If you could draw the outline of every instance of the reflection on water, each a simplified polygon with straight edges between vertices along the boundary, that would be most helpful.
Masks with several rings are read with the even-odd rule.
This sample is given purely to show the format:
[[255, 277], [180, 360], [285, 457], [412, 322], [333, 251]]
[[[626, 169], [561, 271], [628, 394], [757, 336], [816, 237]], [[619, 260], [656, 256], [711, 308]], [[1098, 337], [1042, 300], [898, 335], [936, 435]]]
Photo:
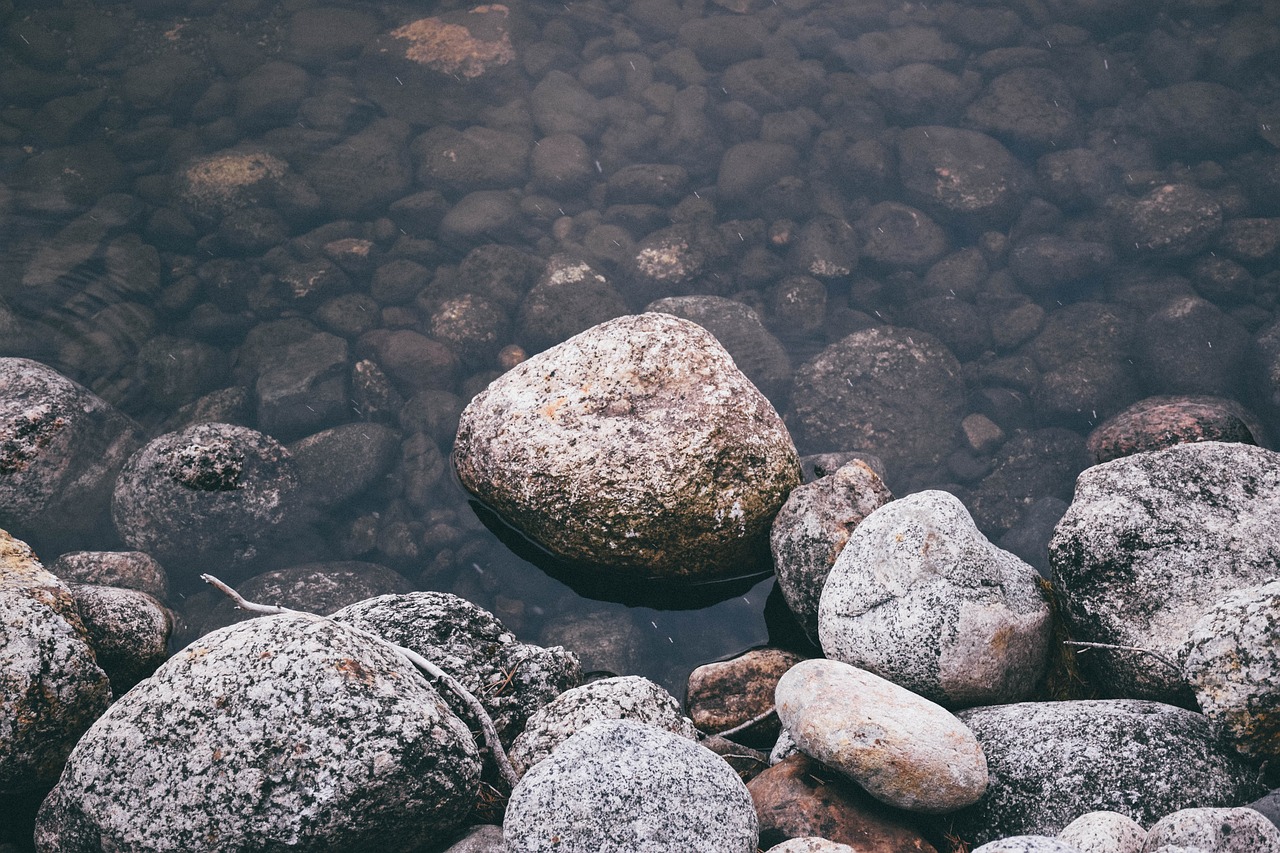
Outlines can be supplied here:
[[[962, 496], [986, 532], [1027, 556], [1037, 554], [1085, 459], [1084, 439], [1095, 425], [1149, 394], [1211, 394], [1235, 399], [1270, 423], [1280, 234], [1280, 30], [1275, 2], [1080, 0], [908, 3], [879, 0], [746, 0], [397, 5], [140, 0], [125, 4], [0, 0], [5, 48], [0, 54], [0, 351], [49, 363], [134, 417], [152, 437], [204, 419], [248, 424], [298, 448], [324, 429], [356, 422], [384, 428], [366, 444], [324, 446], [369, 462], [358, 489], [315, 476], [309, 529], [254, 563], [249, 574], [316, 561], [361, 560], [387, 565], [418, 587], [454, 591], [493, 611], [525, 640], [565, 643], [583, 654], [587, 668], [652, 675], [679, 693], [690, 666], [793, 633], [766, 580], [676, 602], [563, 581], [518, 554], [482, 523], [447, 470], [450, 444], [460, 407], [504, 368], [588, 326], [670, 296], [725, 296], [756, 310], [764, 326], [714, 303], [692, 306], [789, 420], [803, 453], [861, 449], [881, 454], [897, 493], [938, 486]], [[884, 324], [935, 363], [929, 380], [843, 362], [834, 379], [807, 362], [849, 333]], [[120, 547], [111, 529], [70, 539], [51, 529], [32, 536], [47, 564], [65, 549]], [[177, 606], [197, 626], [209, 599], [196, 590], [197, 566], [170, 566]], [[860, 402], [835, 392], [864, 376]]]

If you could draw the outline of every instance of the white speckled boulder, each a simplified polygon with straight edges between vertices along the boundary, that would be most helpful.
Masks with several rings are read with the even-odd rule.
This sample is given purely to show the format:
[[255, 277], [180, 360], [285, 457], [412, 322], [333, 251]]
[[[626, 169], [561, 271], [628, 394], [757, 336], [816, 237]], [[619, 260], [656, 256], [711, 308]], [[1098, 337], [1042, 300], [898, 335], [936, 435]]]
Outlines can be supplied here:
[[1280, 757], [1280, 581], [1273, 581], [1264, 585], [1237, 590], [1216, 602], [1192, 629], [1181, 655], [1184, 676], [1193, 689], [1202, 712], [1221, 727], [1227, 736], [1243, 754], [1269, 760]]
[[1064, 841], [1047, 836], [1037, 835], [1024, 835], [1006, 838], [991, 842], [974, 849], [972, 853], [1083, 853], [1078, 848]]
[[[1087, 469], [1079, 476], [1073, 500], [1048, 546], [1056, 586], [1063, 595], [1068, 628], [1075, 639], [1140, 647], [1174, 659], [1199, 619], [1225, 593], [1273, 580], [1280, 557], [1280, 454], [1240, 443], [1200, 442], [1128, 456]], [[1082, 673], [1108, 695], [1186, 701], [1189, 691], [1179, 671], [1155, 663], [1145, 655], [1097, 650], [1078, 657]]]
[[1139, 824], [1127, 816], [1113, 811], [1090, 811], [1075, 819], [1058, 833], [1058, 839], [1074, 846], [1084, 853], [1141, 853], [1147, 833]]
[[777, 714], [802, 752], [847, 776], [880, 801], [902, 809], [930, 813], [946, 813], [973, 804], [986, 790], [988, 778], [986, 761], [979, 743], [961, 721], [938, 705], [872, 673], [835, 661], [814, 658], [795, 665], [780, 679], [776, 691]]
[[759, 826], [750, 795], [737, 775], [723, 759], [695, 742], [662, 729], [629, 720], [610, 720], [593, 723], [566, 740], [547, 758], [529, 770], [512, 792], [504, 820], [504, 835], [509, 853], [633, 853], [638, 850], [647, 853], [755, 853]]
[[93, 853], [104, 850], [345, 850], [412, 851], [455, 830], [473, 805], [480, 769], [477, 748], [467, 728], [409, 662], [385, 644], [331, 620], [303, 613], [262, 617], [213, 632], [180, 652], [113, 705], [78, 742], [56, 787], [41, 806], [36, 825], [37, 849], [51, 853]]
[[818, 630], [825, 655], [873, 672], [934, 701], [951, 707], [1016, 701], [1027, 697], [1036, 687], [1044, 671], [1052, 620], [1036, 570], [1014, 555], [995, 546], [979, 532], [964, 505], [949, 492], [925, 491], [896, 500], [875, 510], [857, 526], [833, 566], [819, 601]]
[[768, 849], [767, 853], [858, 853], [853, 847], [818, 837], [792, 838]]
[[1162, 818], [1149, 829], [1142, 852], [1149, 853], [1167, 848], [1205, 850], [1214, 853], [1280, 853], [1280, 830], [1262, 815], [1250, 808], [1194, 808], [1180, 810]]
[[144, 592], [117, 587], [88, 584], [71, 584], [70, 588], [89, 642], [99, 665], [109, 676], [113, 694], [119, 696], [150, 674], [168, 658], [168, 645], [174, 622], [171, 612], [158, 600]]
[[463, 412], [454, 447], [454, 463], [463, 485], [514, 527], [559, 556], [578, 563], [605, 566], [626, 576], [697, 579], [749, 574], [767, 566], [767, 528], [790, 490], [801, 481], [797, 454], [781, 418], [710, 333], [694, 323], [665, 314], [651, 313], [618, 318], [594, 327], [516, 366], [475, 397]]

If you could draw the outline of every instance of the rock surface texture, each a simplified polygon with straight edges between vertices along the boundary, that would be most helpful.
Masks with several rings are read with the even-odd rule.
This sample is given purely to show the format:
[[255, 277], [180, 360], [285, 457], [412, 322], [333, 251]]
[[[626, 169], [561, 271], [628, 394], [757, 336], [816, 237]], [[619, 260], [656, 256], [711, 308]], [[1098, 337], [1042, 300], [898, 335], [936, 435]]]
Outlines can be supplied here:
[[834, 565], [822, 591], [818, 614], [818, 632], [826, 656], [871, 671], [943, 705], [956, 706], [1017, 701], [1034, 691], [1044, 670], [1051, 626], [1049, 609], [1036, 570], [1015, 556], [993, 545], [979, 532], [964, 505], [950, 493], [926, 490], [889, 503], [872, 512], [854, 531]]
[[[1071, 635], [1077, 639], [1145, 648], [1173, 660], [1198, 620], [1218, 598], [1231, 591], [1272, 580], [1280, 554], [1275, 518], [1280, 511], [1280, 455], [1262, 448], [1235, 443], [1202, 442], [1124, 457], [1086, 470], [1078, 478], [1073, 502], [1057, 527], [1049, 546], [1055, 581], [1066, 602], [1065, 615]], [[1165, 700], [1186, 697], [1187, 689], [1179, 671], [1134, 653], [1097, 651], [1079, 657], [1082, 672], [1108, 695]]]
[[516, 528], [561, 557], [578, 563], [606, 565], [631, 576], [695, 579], [748, 573], [761, 567], [770, 521], [801, 476], [795, 449], [777, 412], [743, 375], [710, 333], [693, 323], [663, 313], [621, 317], [595, 327], [518, 365], [477, 396], [463, 412], [454, 449], [454, 463], [464, 486]]
[[1143, 851], [1202, 849], [1218, 853], [1280, 853], [1280, 830], [1259, 813], [1250, 808], [1192, 808], [1181, 810], [1165, 816], [1153, 825], [1148, 832]]
[[1093, 811], [1082, 815], [1074, 820], [1058, 833], [1058, 839], [1079, 849], [1081, 853], [1141, 853], [1148, 832], [1130, 818], [1115, 811]]

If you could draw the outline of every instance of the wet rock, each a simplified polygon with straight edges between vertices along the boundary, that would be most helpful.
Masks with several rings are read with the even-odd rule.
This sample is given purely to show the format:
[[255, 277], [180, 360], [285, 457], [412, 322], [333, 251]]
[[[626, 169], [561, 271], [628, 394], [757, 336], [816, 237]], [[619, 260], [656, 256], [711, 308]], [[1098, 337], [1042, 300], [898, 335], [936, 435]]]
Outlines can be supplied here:
[[850, 534], [849, 541], [836, 560], [822, 592], [818, 611], [818, 630], [825, 655], [871, 671], [936, 702], [952, 706], [1019, 701], [1035, 690], [1044, 671], [1051, 629], [1050, 613], [1035, 570], [1013, 555], [992, 545], [977, 529], [961, 502], [947, 492], [924, 491], [890, 502], [871, 513]]
[[961, 299], [950, 296], [938, 296], [922, 299], [913, 303], [905, 313], [905, 320], [914, 327], [934, 335], [961, 360], [969, 361], [977, 358], [993, 347], [993, 336], [989, 326], [995, 326], [1000, 318], [988, 318], [980, 309]]
[[446, 389], [452, 387], [458, 366], [457, 357], [443, 344], [410, 329], [377, 329], [361, 337], [356, 346], [357, 354], [369, 353], [376, 363], [397, 385], [411, 393], [431, 389]]
[[1277, 853], [1280, 849], [1280, 831], [1263, 816], [1250, 808], [1188, 808], [1165, 816], [1150, 827], [1143, 850], [1158, 851], [1162, 850], [1205, 849], [1220, 853]]
[[518, 641], [492, 614], [457, 596], [441, 592], [413, 592], [366, 599], [332, 613], [335, 621], [351, 624], [422, 655], [456, 678], [479, 699], [489, 713], [503, 741], [509, 745], [533, 712], [582, 680], [577, 657], [559, 647], [546, 648]]
[[1051, 496], [1037, 498], [1025, 511], [1013, 527], [1009, 528], [1000, 538], [997, 544], [1003, 549], [1009, 551], [1033, 566], [1042, 577], [1050, 578], [1051, 570], [1047, 546], [1057, 524], [1068, 508], [1067, 501]]
[[[1202, 441], [1122, 458], [1085, 470], [1077, 480], [1075, 497], [1049, 545], [1055, 583], [1065, 602], [1064, 616], [1072, 636], [1099, 642], [1141, 647], [1173, 659], [1194, 626], [1216, 599], [1231, 591], [1270, 580], [1280, 547], [1272, 521], [1280, 491], [1280, 455], [1249, 445]], [[1081, 670], [1091, 682], [1112, 695], [1146, 698], [1185, 698], [1186, 684], [1179, 672], [1128, 652], [1101, 652], [1079, 657]]]
[[653, 204], [661, 206], [673, 204], [686, 194], [689, 182], [688, 171], [679, 165], [642, 163], [628, 165], [612, 173], [608, 179], [609, 200], [616, 204]]
[[1265, 271], [1268, 265], [1280, 257], [1280, 218], [1239, 218], [1227, 220], [1216, 244], [1230, 256], [1254, 269]]
[[463, 838], [445, 850], [445, 853], [506, 853], [501, 826], [487, 824], [472, 828]]
[[71, 591], [58, 578], [45, 570], [25, 543], [0, 530], [0, 710], [0, 790], [8, 797], [47, 790], [57, 779], [75, 742], [110, 703], [112, 695], [108, 677], [98, 665]]
[[413, 140], [412, 149], [417, 159], [417, 177], [422, 184], [452, 193], [464, 194], [478, 190], [501, 189], [522, 185], [527, 180], [530, 143], [528, 138], [520, 134], [476, 125], [459, 130], [448, 126], [435, 126]]
[[1030, 189], [1031, 177], [1024, 166], [1002, 145], [990, 136], [974, 131], [937, 126], [911, 128], [903, 131], [898, 140], [899, 175], [908, 200], [941, 218], [951, 219], [957, 217], [967, 224], [981, 226], [1007, 224], [1013, 218]]
[[98, 664], [109, 678], [113, 695], [121, 696], [141, 680], [151, 675], [168, 657], [168, 644], [173, 626], [173, 617], [164, 605], [147, 593], [118, 587], [87, 584], [72, 584], [70, 588], [90, 645]]
[[245, 146], [220, 151], [195, 158], [179, 171], [176, 181], [176, 195], [183, 211], [198, 222], [215, 221], [234, 211], [271, 206], [289, 191], [290, 185], [298, 180], [285, 161], [261, 148]]
[[1221, 206], [1209, 192], [1188, 184], [1166, 184], [1152, 190], [1141, 198], [1111, 197], [1107, 203], [1120, 247], [1141, 256], [1160, 258], [1185, 258], [1201, 252], [1210, 245], [1221, 229], [1223, 218]]
[[535, 125], [545, 137], [557, 134], [567, 134], [593, 140], [605, 126], [607, 115], [602, 104], [573, 78], [562, 71], [554, 70], [546, 74], [530, 94], [530, 108]]
[[1085, 287], [1088, 281], [1106, 271], [1114, 262], [1114, 252], [1105, 244], [1091, 241], [1075, 240], [1051, 234], [1034, 235], [1015, 246], [1010, 253], [1009, 266], [1026, 293], [1036, 299], [1045, 300], [1071, 296]]
[[1056, 834], [1078, 816], [1091, 811], [1112, 810], [1147, 825], [1178, 809], [1245, 801], [1259, 789], [1257, 771], [1248, 766], [1218, 739], [1207, 718], [1188, 710], [1134, 699], [1029, 703], [975, 708], [960, 712], [960, 719], [973, 731], [987, 757], [991, 785], [976, 805], [954, 815], [954, 832], [976, 844], [1017, 834]]
[[947, 237], [945, 231], [923, 212], [896, 202], [882, 202], [869, 209], [854, 226], [862, 239], [861, 255], [868, 260], [889, 267], [902, 267], [922, 271], [941, 259], [947, 249]]
[[925, 62], [946, 65], [954, 64], [961, 57], [961, 51], [956, 45], [946, 40], [941, 31], [934, 28], [907, 25], [887, 30], [863, 32], [849, 45], [843, 45], [837, 48], [836, 53], [852, 70], [870, 73], [890, 70], [900, 65]]
[[84, 538], [103, 521], [116, 475], [141, 442], [137, 425], [91, 392], [41, 363], [21, 358], [0, 358], [0, 524], [18, 535], [60, 543]]
[[904, 127], [930, 120], [938, 121], [955, 120], [980, 89], [980, 76], [973, 72], [957, 75], [929, 63], [909, 63], [888, 71], [871, 75], [867, 81], [877, 102]]
[[431, 337], [444, 343], [466, 364], [488, 366], [495, 362], [499, 346], [508, 340], [508, 314], [497, 304], [475, 294], [464, 294], [443, 301], [432, 311], [427, 330]]
[[[799, 655], [780, 649], [764, 648], [749, 651], [732, 659], [698, 666], [689, 676], [686, 694], [690, 717], [698, 728], [705, 732], [716, 733], [737, 727], [769, 712], [774, 705], [774, 692], [778, 679], [792, 666], [802, 659]], [[772, 716], [734, 736], [738, 740], [774, 742], [779, 728]]]
[[827, 840], [820, 837], [802, 837], [788, 840], [780, 844], [769, 847], [767, 853], [853, 853], [854, 849], [850, 846]]
[[155, 438], [129, 459], [116, 481], [112, 504], [112, 517], [119, 534], [129, 547], [147, 552], [184, 578], [203, 570], [226, 572], [253, 560], [262, 546], [296, 532], [302, 516], [302, 497], [290, 454], [277, 441], [251, 429], [227, 424], [203, 423]]
[[349, 354], [347, 342], [341, 338], [321, 331], [305, 340], [286, 346], [280, 354], [281, 358], [260, 373], [254, 387], [256, 396], [257, 422], [262, 431], [285, 440], [317, 431], [345, 418], [350, 406], [347, 380], [349, 373]]
[[718, 233], [706, 222], [683, 222], [652, 232], [639, 242], [636, 253], [627, 266], [636, 289], [641, 295], [680, 294], [695, 286], [700, 278], [714, 273], [723, 266], [727, 259], [727, 250]]
[[767, 188], [785, 176], [793, 174], [798, 164], [798, 155], [794, 147], [785, 144], [754, 141], [741, 143], [728, 149], [721, 159], [717, 185], [718, 199], [729, 204], [747, 204], [756, 199]]
[[771, 530], [771, 548], [778, 585], [790, 610], [813, 642], [818, 640], [818, 607], [821, 594], [833, 566], [856, 526], [875, 510], [893, 500], [893, 495], [876, 472], [863, 461], [855, 460], [841, 466], [831, 473], [792, 490], [773, 522]]
[[863, 329], [832, 345], [796, 371], [792, 393], [793, 423], [803, 444], [816, 450], [868, 450], [882, 457], [893, 468], [935, 463], [945, 456], [962, 412], [963, 396], [960, 367], [954, 356], [933, 336], [917, 330], [885, 326]]
[[790, 360], [781, 344], [764, 326], [755, 310], [738, 301], [717, 296], [686, 296], [660, 299], [646, 305], [645, 311], [667, 313], [696, 323], [711, 332], [733, 358], [736, 365], [769, 400], [782, 401], [791, 378]]
[[269, 61], [259, 66], [237, 81], [234, 87], [235, 115], [238, 124], [247, 131], [260, 131], [279, 126], [291, 124], [301, 101], [307, 94], [311, 76], [302, 68], [289, 62]]
[[89, 209], [102, 196], [126, 188], [126, 174], [122, 163], [105, 143], [88, 142], [39, 151], [23, 161], [6, 179], [17, 208], [39, 214], [60, 216]]
[[840, 281], [856, 269], [859, 258], [856, 230], [846, 221], [825, 214], [814, 217], [804, 224], [793, 240], [789, 254], [790, 265], [800, 274], [813, 277], [823, 281]]
[[596, 325], [626, 314], [628, 309], [625, 300], [607, 278], [585, 261], [568, 255], [558, 254], [548, 259], [544, 270], [521, 304], [517, 318], [517, 337], [525, 346], [528, 352], [538, 353]]
[[582, 663], [584, 672], [593, 673], [624, 674], [642, 671], [654, 655], [654, 634], [647, 623], [643, 626], [627, 611], [619, 612], [600, 609], [583, 612], [565, 613], [547, 620], [540, 635], [540, 643], [562, 645], [578, 656]]
[[548, 758], [530, 770], [512, 792], [504, 822], [504, 837], [509, 851], [643, 850], [664, 853], [694, 849], [711, 853], [754, 853], [759, 825], [745, 786], [724, 760], [690, 740], [644, 724], [625, 720], [595, 722], [568, 739]]
[[1094, 425], [1100, 419], [1110, 417], [1139, 394], [1139, 387], [1133, 372], [1124, 365], [1085, 358], [1072, 361], [1044, 372], [1032, 394], [1032, 400], [1042, 423], [1077, 428]]
[[969, 500], [974, 519], [981, 530], [992, 536], [1001, 534], [1018, 524], [1024, 513], [1040, 499], [1049, 496], [1065, 499], [1070, 497], [1069, 489], [1075, 475], [1088, 464], [1079, 433], [1062, 428], [1052, 427], [1032, 431], [1018, 432], [1007, 441], [995, 455], [993, 471], [982, 481]]
[[694, 18], [681, 25], [679, 31], [680, 43], [692, 50], [702, 64], [710, 68], [718, 69], [759, 56], [762, 50], [767, 31], [760, 21], [753, 16], [710, 15], [705, 17]]
[[339, 144], [315, 156], [308, 164], [303, 173], [330, 213], [339, 217], [356, 217], [380, 210], [408, 189], [413, 177], [405, 152], [410, 134], [410, 127], [402, 121], [387, 118], [375, 121], [355, 135], [347, 137]]
[[262, 850], [280, 844], [411, 851], [453, 831], [470, 809], [481, 766], [471, 734], [430, 685], [388, 646], [335, 622], [307, 614], [266, 616], [216, 632], [178, 654], [111, 707], [81, 739], [57, 787], [42, 806], [36, 822], [38, 848], [90, 852], [105, 844], [136, 849], [172, 845], [198, 849], [214, 836], [223, 844]]
[[622, 676], [602, 679], [568, 689], [532, 713], [522, 731], [514, 740], [509, 756], [517, 773], [522, 775], [554, 752], [563, 742], [592, 723], [607, 720], [627, 720], [659, 728], [696, 742], [700, 735], [691, 721], [682, 714], [679, 702], [664, 689], [648, 679], [636, 676]]
[[289, 445], [288, 450], [293, 457], [301, 491], [310, 504], [324, 507], [337, 506], [363, 493], [387, 474], [398, 457], [399, 435], [392, 429], [377, 423], [352, 423], [330, 428], [303, 438]]
[[1217, 600], [1193, 627], [1178, 656], [1184, 676], [1195, 692], [1197, 703], [1205, 715], [1218, 726], [1243, 755], [1266, 761], [1280, 754], [1280, 737], [1274, 721], [1279, 717], [1280, 697], [1276, 690], [1280, 643], [1276, 614], [1280, 612], [1280, 580], [1234, 591]]
[[225, 385], [227, 370], [227, 358], [221, 350], [206, 343], [167, 335], [157, 335], [143, 345], [136, 358], [137, 380], [149, 400], [157, 409], [172, 410], [202, 395]]
[[1132, 343], [1138, 332], [1139, 326], [1135, 312], [1123, 306], [1089, 302], [1082, 302], [1055, 309], [1049, 313], [1043, 328], [1030, 347], [1030, 353], [1041, 370], [1053, 370], [1078, 360], [1089, 360], [1107, 363], [1125, 362], [1130, 356]]
[[1166, 155], [1182, 159], [1205, 158], [1236, 153], [1248, 146], [1255, 135], [1255, 111], [1240, 93], [1219, 84], [1196, 80], [1185, 82], [1148, 92], [1137, 109], [1136, 117], [1143, 134], [1152, 140]]
[[1144, 398], [1107, 420], [1090, 433], [1086, 447], [1093, 461], [1100, 463], [1133, 454], [1163, 449], [1178, 444], [1202, 441], [1215, 441], [1258, 444], [1254, 430], [1262, 430], [1258, 420], [1236, 401], [1220, 397], [1167, 395]]
[[1206, 300], [1193, 296], [1174, 298], [1148, 316], [1141, 326], [1136, 352], [1149, 386], [1156, 391], [1169, 394], [1228, 394], [1237, 389], [1244, 373], [1249, 344], [1248, 331], [1234, 319]]
[[[835, 772], [799, 753], [769, 768], [747, 784], [760, 820], [760, 843], [762, 847], [791, 840], [793, 844], [805, 837], [819, 836], [844, 850], [892, 851], [933, 853], [934, 849], [902, 815], [874, 799]], [[836, 848], [811, 848], [821, 850]]]
[[1037, 175], [1041, 189], [1049, 200], [1067, 210], [1076, 210], [1094, 207], [1120, 189], [1119, 168], [1091, 149], [1081, 147], [1045, 153], [1037, 162]]
[[535, 144], [531, 157], [531, 181], [535, 190], [555, 198], [568, 198], [582, 193], [598, 175], [588, 147], [581, 137], [565, 132], [544, 137]]
[[779, 681], [776, 697], [779, 718], [802, 752], [849, 777], [879, 801], [898, 808], [928, 813], [947, 813], [976, 802], [987, 786], [987, 770], [982, 748], [962, 723], [940, 706], [871, 673], [837, 661], [816, 659], [798, 663]]
[[464, 486], [526, 535], [563, 557], [640, 577], [702, 578], [742, 572], [757, 564], [766, 545], [768, 524], [800, 476], [798, 459], [782, 421], [709, 332], [692, 323], [664, 314], [645, 314], [608, 321], [524, 362], [494, 382], [464, 410], [454, 448], [454, 463]]
[[1075, 819], [1058, 833], [1058, 839], [1077, 848], [1082, 853], [1141, 853], [1147, 833], [1142, 827], [1130, 818], [1117, 812], [1103, 810], [1089, 812]]
[[49, 567], [50, 571], [64, 581], [118, 587], [141, 591], [163, 601], [169, 596], [168, 577], [162, 566], [148, 554], [138, 551], [77, 551], [62, 553]]
[[288, 32], [288, 47], [293, 60], [308, 66], [321, 67], [338, 60], [354, 59], [377, 32], [378, 22], [376, 17], [361, 10], [330, 6], [315, 6], [301, 9], [293, 14], [289, 21]]
[[826, 286], [812, 276], [788, 276], [770, 290], [770, 311], [767, 319], [771, 327], [781, 340], [791, 340], [812, 336], [822, 328], [825, 322], [828, 296]]
[[513, 236], [518, 228], [522, 219], [516, 197], [508, 190], [482, 190], [467, 194], [448, 210], [441, 221], [439, 234], [441, 241], [451, 246], [465, 248], [480, 243]]
[[414, 261], [404, 258], [397, 258], [380, 265], [374, 271], [368, 293], [382, 306], [404, 304], [411, 302], [422, 291], [426, 288], [431, 279], [431, 271]]
[[999, 75], [992, 79], [982, 94], [966, 111], [966, 117], [977, 129], [1004, 140], [1010, 144], [1040, 151], [1068, 145], [1079, 135], [1079, 117], [1074, 99], [1068, 86], [1054, 71], [1042, 68], [1018, 68]]

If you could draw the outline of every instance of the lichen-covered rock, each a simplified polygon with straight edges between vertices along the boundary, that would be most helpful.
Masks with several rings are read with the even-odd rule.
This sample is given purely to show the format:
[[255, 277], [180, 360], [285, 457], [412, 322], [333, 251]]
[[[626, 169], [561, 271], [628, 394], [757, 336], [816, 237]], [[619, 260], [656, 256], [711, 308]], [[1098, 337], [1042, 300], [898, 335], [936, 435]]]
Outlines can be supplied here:
[[110, 703], [112, 696], [107, 676], [98, 665], [70, 590], [42, 567], [29, 547], [0, 529], [0, 792], [7, 797], [45, 789], [56, 780], [74, 743]]
[[150, 555], [139, 551], [75, 551], [61, 554], [49, 567], [50, 571], [64, 581], [119, 587], [138, 590], [163, 601], [168, 598], [169, 592], [168, 576], [162, 566]]
[[4, 358], [0, 360], [0, 524], [20, 537], [63, 541], [90, 533], [103, 519], [108, 509], [115, 476], [141, 442], [137, 425], [90, 391], [41, 363], [21, 358]]
[[57, 786], [41, 806], [36, 825], [37, 848], [45, 851], [156, 850], [372, 849], [410, 852], [455, 830], [472, 805], [480, 770], [477, 749], [469, 731], [422, 676], [392, 648], [334, 621], [306, 614], [268, 616], [218, 631], [187, 647], [113, 705], [79, 741]]
[[1128, 816], [1112, 811], [1089, 811], [1075, 819], [1058, 833], [1058, 839], [1075, 847], [1082, 853], [1141, 853], [1148, 832]]
[[817, 659], [800, 662], [780, 679], [776, 692], [778, 717], [801, 751], [852, 779], [878, 800], [901, 809], [930, 813], [946, 813], [975, 803], [987, 788], [988, 772], [982, 748], [966, 726], [940, 706], [874, 674], [837, 661]]
[[520, 531], [561, 557], [633, 576], [694, 579], [750, 573], [765, 564], [769, 523], [801, 475], [795, 448], [777, 412], [736, 367], [724, 348], [701, 326], [669, 315], [652, 313], [618, 318], [597, 326], [522, 363], [489, 385], [463, 412], [454, 448], [454, 463], [464, 486]]
[[923, 491], [889, 503], [872, 512], [854, 530], [831, 570], [819, 602], [818, 629], [824, 653], [831, 658], [866, 669], [946, 706], [1021, 701], [1035, 689], [1045, 669], [1052, 616], [1036, 570], [1012, 554], [993, 545], [978, 530], [960, 500], [945, 491]]
[[745, 785], [723, 759], [693, 741], [652, 726], [628, 720], [609, 720], [593, 723], [564, 742], [551, 756], [528, 771], [512, 792], [504, 820], [504, 836], [510, 853], [549, 851], [560, 853], [683, 853], [692, 849], [707, 853], [755, 853], [758, 834], [757, 818]]
[[[1086, 470], [1079, 476], [1073, 501], [1048, 546], [1056, 584], [1065, 602], [1064, 612], [1071, 635], [1082, 640], [1140, 647], [1173, 659], [1195, 624], [1215, 601], [1230, 591], [1272, 580], [1280, 555], [1280, 538], [1274, 521], [1280, 511], [1280, 454], [1239, 443], [1199, 442], [1128, 456]], [[1110, 695], [1160, 699], [1185, 698], [1189, 690], [1179, 672], [1133, 653], [1098, 650], [1079, 657], [1082, 674]]]
[[196, 157], [180, 170], [175, 182], [176, 198], [183, 211], [198, 221], [214, 221], [235, 211], [274, 205], [287, 193], [289, 185], [299, 180], [285, 161], [263, 149], [245, 146]]
[[691, 721], [683, 715], [678, 701], [659, 685], [645, 678], [637, 676], [623, 676], [603, 679], [567, 690], [531, 715], [525, 728], [512, 745], [509, 757], [517, 773], [523, 773], [550, 755], [562, 743], [578, 731], [597, 721], [624, 719], [657, 727], [696, 741], [699, 733]]
[[119, 697], [153, 671], [168, 658], [168, 643], [173, 627], [173, 616], [163, 604], [145, 592], [117, 587], [88, 584], [72, 584], [70, 588], [92, 649], [99, 665], [109, 677], [113, 694]]
[[1193, 808], [1179, 810], [1160, 819], [1148, 831], [1142, 851], [1156, 851], [1171, 847], [1175, 849], [1202, 849], [1218, 853], [1280, 853], [1280, 830], [1259, 813], [1249, 808]]
[[1237, 590], [1218, 600], [1193, 627], [1180, 654], [1183, 675], [1194, 691], [1198, 705], [1206, 716], [1218, 725], [1241, 753], [1262, 760], [1272, 760], [1280, 756], [1280, 581], [1272, 581], [1264, 585]]
[[466, 600], [445, 592], [422, 591], [393, 595], [382, 595], [352, 604], [332, 613], [333, 620], [351, 624], [422, 655], [453, 676], [478, 698], [490, 714], [504, 743], [510, 743], [532, 713], [582, 680], [577, 657], [559, 647], [545, 648], [519, 641], [495, 616]]
[[987, 758], [991, 781], [986, 794], [973, 806], [950, 816], [955, 834], [975, 844], [1019, 834], [1056, 834], [1084, 812], [1114, 810], [1146, 826], [1177, 809], [1245, 803], [1262, 792], [1258, 771], [1247, 764], [1217, 734], [1206, 717], [1184, 709], [1153, 702], [1133, 700], [1090, 700], [1080, 701], [1023, 703], [967, 709], [958, 714], [978, 739]]
[[948, 349], [932, 335], [918, 330], [894, 327], [873, 327], [858, 331], [831, 345], [796, 371], [791, 400], [798, 436], [810, 452], [860, 450], [876, 453], [891, 467], [937, 463], [947, 454], [961, 417], [964, 397], [960, 365]]
[[252, 561], [262, 545], [295, 531], [304, 515], [302, 494], [289, 452], [271, 437], [244, 427], [227, 424], [203, 423], [153, 439], [126, 462], [116, 483], [111, 512], [117, 530], [128, 546], [147, 552], [173, 571], [193, 572], [206, 568], [218, 572]]
[[818, 607], [823, 587], [837, 558], [857, 525], [875, 510], [893, 499], [893, 495], [876, 472], [865, 461], [854, 459], [829, 474], [793, 489], [771, 526], [770, 542], [778, 585], [789, 608], [811, 640], [818, 641]]

